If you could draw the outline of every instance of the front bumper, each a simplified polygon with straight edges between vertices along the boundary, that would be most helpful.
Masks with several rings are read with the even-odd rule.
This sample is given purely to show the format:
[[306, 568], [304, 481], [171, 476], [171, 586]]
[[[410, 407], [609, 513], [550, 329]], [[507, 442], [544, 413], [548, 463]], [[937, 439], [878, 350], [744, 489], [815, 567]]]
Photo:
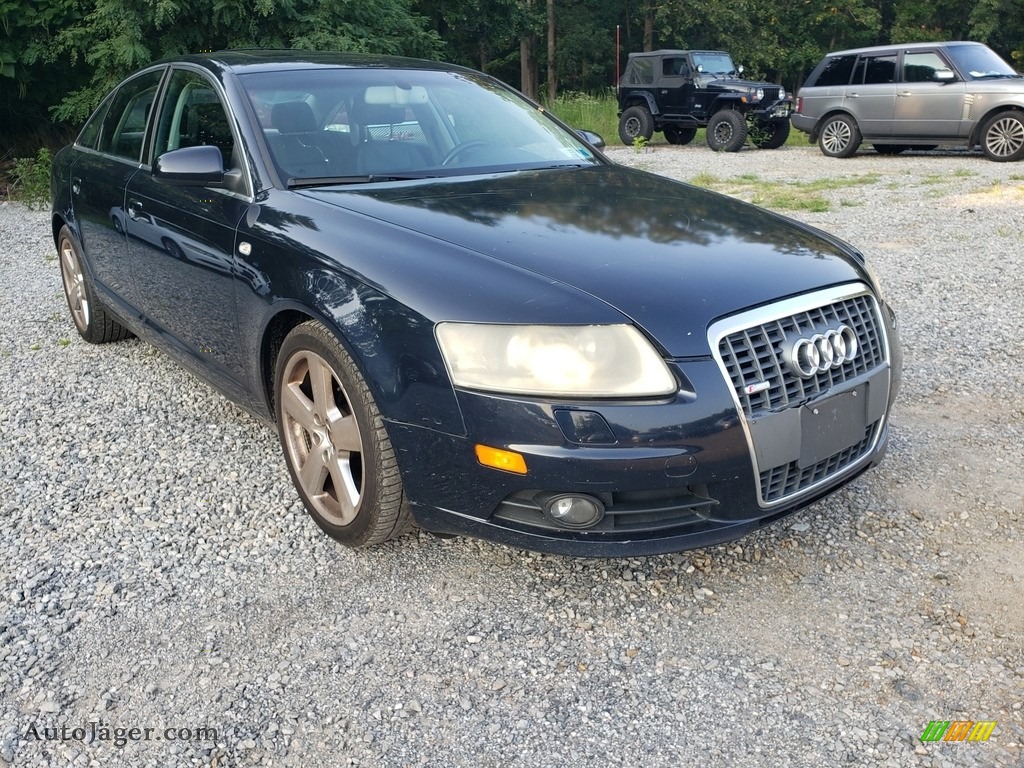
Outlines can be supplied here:
[[[835, 491], [882, 459], [888, 440], [887, 413], [897, 389], [900, 364], [899, 348], [891, 312], [882, 304], [877, 312], [886, 349], [883, 361], [839, 381], [798, 406], [751, 411], [730, 385], [721, 358], [674, 360], [681, 390], [672, 398], [637, 402], [575, 402], [526, 400], [460, 391], [457, 395], [469, 435], [457, 436], [405, 424], [388, 423], [414, 517], [422, 527], [436, 532], [473, 536], [531, 550], [579, 556], [637, 556], [692, 549], [735, 539], [794, 512]], [[544, 499], [567, 492], [599, 498], [607, 513], [600, 523], [586, 530], [562, 529], [542, 513]], [[480, 466], [473, 452], [476, 443], [513, 451], [525, 457], [526, 475]], [[847, 420], [851, 403], [863, 403], [864, 425], [844, 424], [843, 435], [853, 435], [859, 426], [862, 437], [835, 437], [810, 411]], [[801, 438], [825, 455], [810, 456]]]

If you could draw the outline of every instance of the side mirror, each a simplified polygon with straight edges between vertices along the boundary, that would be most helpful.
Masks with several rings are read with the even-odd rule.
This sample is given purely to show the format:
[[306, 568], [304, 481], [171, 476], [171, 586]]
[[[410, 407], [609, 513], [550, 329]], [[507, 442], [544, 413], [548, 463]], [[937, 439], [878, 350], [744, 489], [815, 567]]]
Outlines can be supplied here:
[[936, 69], [932, 78], [935, 82], [948, 83], [954, 81], [956, 76], [952, 70], [945, 68]]
[[178, 186], [220, 186], [224, 183], [225, 173], [222, 153], [218, 147], [209, 145], [182, 148], [167, 152], [159, 156], [153, 166], [152, 177], [159, 182]]
[[592, 146], [597, 149], [603, 149], [606, 145], [604, 139], [598, 134], [592, 131], [580, 129], [576, 132], [581, 138]]
[[743, 65], [739, 65], [737, 69], [737, 73], [740, 75], [744, 74], [745, 69]]

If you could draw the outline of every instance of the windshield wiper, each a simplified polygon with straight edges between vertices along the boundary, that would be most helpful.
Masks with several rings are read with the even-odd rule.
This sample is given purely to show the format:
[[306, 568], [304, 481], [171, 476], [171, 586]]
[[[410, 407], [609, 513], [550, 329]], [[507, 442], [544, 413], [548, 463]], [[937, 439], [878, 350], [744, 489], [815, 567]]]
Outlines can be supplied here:
[[437, 174], [415, 173], [396, 173], [394, 174], [374, 174], [351, 176], [327, 177], [295, 178], [288, 179], [286, 186], [290, 189], [343, 185], [364, 184], [386, 181], [399, 181], [437, 178]]

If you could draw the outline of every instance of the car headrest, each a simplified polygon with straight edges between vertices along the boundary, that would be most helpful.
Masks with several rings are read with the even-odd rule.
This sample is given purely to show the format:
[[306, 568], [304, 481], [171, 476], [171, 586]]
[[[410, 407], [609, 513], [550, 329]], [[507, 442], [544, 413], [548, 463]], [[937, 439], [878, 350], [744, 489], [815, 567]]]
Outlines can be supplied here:
[[315, 116], [309, 104], [303, 101], [279, 102], [273, 106], [271, 116], [271, 123], [281, 134], [296, 133], [306, 133], [316, 131], [317, 127]]

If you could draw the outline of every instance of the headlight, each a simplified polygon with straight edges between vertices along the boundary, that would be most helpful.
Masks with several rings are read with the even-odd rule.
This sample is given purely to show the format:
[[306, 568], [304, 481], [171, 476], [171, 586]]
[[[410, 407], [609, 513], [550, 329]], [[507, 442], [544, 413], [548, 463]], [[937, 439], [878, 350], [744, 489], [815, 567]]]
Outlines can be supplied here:
[[778, 98], [780, 100], [784, 100], [786, 97], [786, 93], [784, 88], [780, 86]]
[[441, 323], [436, 328], [436, 335], [453, 383], [459, 387], [497, 392], [549, 396], [594, 397], [626, 397], [667, 395], [677, 391], [677, 383], [663, 360], [641, 333], [629, 325], [582, 326], [504, 325]]
[[755, 102], [759, 102], [763, 100], [765, 94], [764, 89], [759, 88], [752, 92]]

